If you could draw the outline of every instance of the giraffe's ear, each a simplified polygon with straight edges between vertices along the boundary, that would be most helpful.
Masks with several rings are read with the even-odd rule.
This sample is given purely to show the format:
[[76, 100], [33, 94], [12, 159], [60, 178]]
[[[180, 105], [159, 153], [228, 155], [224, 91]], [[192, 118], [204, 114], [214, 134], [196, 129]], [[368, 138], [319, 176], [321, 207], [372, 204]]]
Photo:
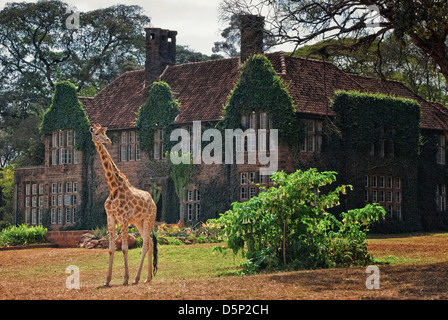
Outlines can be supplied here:
[[94, 127], [92, 126], [90, 126], [89, 130], [92, 134], [94, 130]]
[[102, 127], [102, 128], [104, 131], [105, 132], [106, 132], [108, 128], [106, 127]]

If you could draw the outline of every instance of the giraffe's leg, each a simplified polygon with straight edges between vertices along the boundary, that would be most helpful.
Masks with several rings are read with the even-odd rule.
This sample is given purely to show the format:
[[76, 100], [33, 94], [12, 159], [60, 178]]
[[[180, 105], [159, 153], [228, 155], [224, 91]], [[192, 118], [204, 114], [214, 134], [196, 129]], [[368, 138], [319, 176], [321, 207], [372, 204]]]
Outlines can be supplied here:
[[112, 276], [112, 271], [113, 261], [115, 250], [115, 239], [116, 231], [115, 227], [116, 223], [115, 219], [112, 214], [107, 216], [107, 220], [109, 235], [109, 267], [107, 277], [105, 284], [105, 286], [109, 286]]
[[144, 233], [142, 233], [143, 242], [142, 253], [140, 262], [136, 276], [133, 284], [138, 284], [138, 282], [139, 282], [142, 269], [144, 263], [144, 259], [146, 254], [148, 250], [148, 236], [145, 231]]
[[[135, 224], [135, 225], [139, 231], [140, 234], [143, 240], [142, 256], [144, 255], [145, 249], [145, 242], [143, 225], [141, 221], [136, 223]], [[133, 283], [134, 285], [139, 283], [140, 278], [140, 274], [142, 266], [141, 265], [141, 261], [136, 276]]]
[[124, 221], [123, 222], [121, 226], [122, 244], [122, 249], [124, 260], [124, 267], [125, 269], [123, 286], [128, 284], [129, 277], [128, 262], [127, 256], [128, 250], [128, 223]]
[[152, 258], [153, 252], [153, 240], [151, 236], [151, 229], [150, 229], [147, 234], [148, 238], [148, 273], [147, 278], [145, 282], [148, 283], [152, 280], [153, 268], [153, 256]]

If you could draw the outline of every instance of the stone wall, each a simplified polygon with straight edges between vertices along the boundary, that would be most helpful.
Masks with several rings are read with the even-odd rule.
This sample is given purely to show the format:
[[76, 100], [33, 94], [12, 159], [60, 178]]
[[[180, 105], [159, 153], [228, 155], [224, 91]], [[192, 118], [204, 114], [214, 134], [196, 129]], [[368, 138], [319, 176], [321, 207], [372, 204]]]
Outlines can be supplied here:
[[78, 230], [76, 231], [48, 231], [46, 237], [48, 242], [56, 244], [60, 247], [78, 247], [79, 242], [81, 237], [83, 234], [91, 232], [92, 231], [86, 230]]

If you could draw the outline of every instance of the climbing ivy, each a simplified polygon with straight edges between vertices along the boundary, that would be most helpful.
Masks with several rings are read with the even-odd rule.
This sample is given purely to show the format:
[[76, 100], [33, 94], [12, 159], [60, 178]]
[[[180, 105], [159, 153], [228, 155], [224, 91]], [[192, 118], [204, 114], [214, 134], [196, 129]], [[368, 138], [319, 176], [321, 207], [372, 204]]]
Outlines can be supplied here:
[[386, 222], [376, 227], [375, 231], [412, 231], [420, 228], [420, 221], [417, 208], [417, 168], [420, 146], [420, 126], [421, 108], [419, 104], [413, 100], [401, 99], [379, 94], [370, 94], [355, 92], [337, 91], [334, 96], [332, 102], [332, 108], [337, 113], [332, 134], [324, 137], [322, 147], [322, 159], [325, 159], [327, 168], [340, 172], [339, 183], [354, 185], [354, 191], [343, 205], [343, 210], [352, 209], [364, 204], [365, 176], [371, 173], [379, 173], [402, 178], [402, 203], [403, 221], [393, 221], [389, 218]]
[[158, 82], [154, 82], [149, 92], [148, 98], [144, 105], [138, 110], [136, 126], [138, 130], [140, 145], [140, 149], [150, 155], [152, 154], [154, 139], [154, 132], [159, 129], [164, 130], [164, 140], [165, 150], [168, 150], [167, 145], [169, 141], [169, 135], [167, 131], [168, 127], [173, 124], [176, 116], [179, 111], [179, 102], [173, 98], [170, 86], [166, 82], [160, 81]]
[[68, 81], [63, 81], [56, 84], [51, 104], [44, 114], [40, 129], [41, 134], [46, 135], [51, 135], [54, 131], [63, 130], [74, 130], [76, 137], [76, 149], [80, 150], [87, 153], [92, 153], [94, 149], [89, 130], [90, 122], [82, 103], [78, 100], [76, 86]]
[[240, 77], [230, 94], [227, 102], [224, 108], [224, 118], [221, 125], [225, 128], [241, 128], [241, 115], [249, 115], [253, 112], [265, 111], [272, 122], [273, 128], [278, 129], [278, 136], [281, 141], [285, 142], [291, 146], [297, 144], [301, 139], [303, 134], [295, 117], [295, 104], [289, 93], [286, 85], [276, 73], [270, 61], [264, 55], [256, 54], [248, 58], [242, 68]]

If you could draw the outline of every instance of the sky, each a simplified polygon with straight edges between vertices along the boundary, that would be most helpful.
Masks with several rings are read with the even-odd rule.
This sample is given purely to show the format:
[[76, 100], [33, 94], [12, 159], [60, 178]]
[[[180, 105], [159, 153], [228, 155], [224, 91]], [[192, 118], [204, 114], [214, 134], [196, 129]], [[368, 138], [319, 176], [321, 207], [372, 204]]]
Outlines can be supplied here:
[[[63, 0], [63, 2], [76, 6], [77, 9], [82, 12], [108, 7], [116, 4], [135, 5], [141, 6], [144, 10], [146, 15], [150, 17], [152, 26], [178, 31], [177, 40], [177, 44], [182, 45], [187, 45], [194, 50], [208, 55], [213, 54], [211, 50], [215, 41], [221, 41], [220, 32], [225, 26], [220, 23], [218, 17], [218, 7], [221, 0]], [[15, 2], [10, 0], [0, 0], [0, 11], [7, 2]], [[25, 2], [36, 2], [36, 0], [25, 0]], [[23, 0], [16, 0], [16, 2], [23, 2]]]
[[[140, 5], [144, 10], [146, 15], [150, 17], [152, 26], [165, 29], [176, 30], [178, 33], [176, 39], [177, 44], [182, 45], [188, 45], [191, 49], [204, 54], [211, 55], [213, 46], [215, 41], [222, 41], [220, 33], [226, 26], [218, 20], [218, 8], [221, 0], [61, 0], [64, 2], [74, 6], [80, 11], [84, 12], [107, 7], [118, 4], [133, 5]], [[0, 11], [7, 2], [37, 2], [37, 0], [0, 0]], [[292, 51], [293, 45], [279, 47], [277, 50]]]

